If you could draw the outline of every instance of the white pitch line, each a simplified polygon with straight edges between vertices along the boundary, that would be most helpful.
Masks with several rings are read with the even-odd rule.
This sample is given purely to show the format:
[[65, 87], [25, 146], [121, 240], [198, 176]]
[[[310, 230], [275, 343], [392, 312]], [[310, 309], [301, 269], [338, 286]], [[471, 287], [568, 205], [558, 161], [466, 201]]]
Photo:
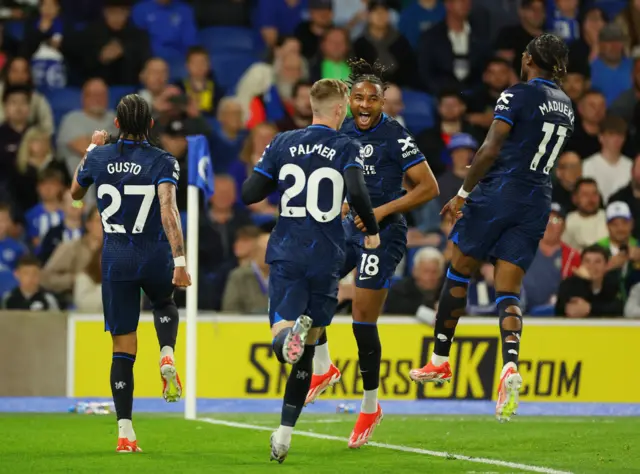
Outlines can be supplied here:
[[[573, 474], [569, 471], [563, 471], [545, 467], [517, 463], [486, 458], [475, 457], [444, 452], [434, 451], [404, 446], [373, 442], [370, 442], [366, 445], [381, 448], [417, 454], [421, 454], [436, 457], [504, 467], [526, 471], [548, 474]], [[273, 428], [262, 426], [209, 418], [198, 418], [197, 421], [218, 425], [236, 428], [264, 431], [273, 431]], [[327, 440], [344, 442], [348, 442], [347, 438], [340, 437], [311, 432], [300, 431], [295, 430], [294, 435]]]

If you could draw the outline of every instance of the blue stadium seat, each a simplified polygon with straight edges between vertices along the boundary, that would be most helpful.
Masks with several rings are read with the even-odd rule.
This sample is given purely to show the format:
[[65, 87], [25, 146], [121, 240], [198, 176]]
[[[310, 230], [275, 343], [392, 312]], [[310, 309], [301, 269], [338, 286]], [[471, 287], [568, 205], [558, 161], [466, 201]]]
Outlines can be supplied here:
[[6, 35], [18, 41], [23, 41], [25, 34], [25, 22], [17, 20], [13, 20], [11, 21], [7, 21], [4, 25], [4, 30]]
[[109, 89], [109, 109], [115, 110], [121, 98], [129, 94], [137, 92], [137, 87], [132, 85], [126, 85], [122, 86], [111, 86]]
[[56, 129], [65, 114], [73, 110], [82, 109], [81, 98], [81, 89], [70, 87], [71, 88], [54, 89], [44, 92], [52, 108]]
[[256, 49], [255, 34], [254, 30], [248, 28], [230, 27], [212, 27], [203, 29], [199, 33], [199, 42], [212, 54], [219, 52], [236, 52], [253, 53]]
[[607, 15], [610, 20], [614, 19], [629, 3], [629, 0], [595, 0], [594, 2], [590, 2], [595, 6], [601, 8]]
[[216, 54], [211, 57], [212, 64], [212, 68], [221, 86], [229, 93], [234, 93], [236, 84], [244, 73], [251, 65], [257, 61], [256, 57], [253, 53], [231, 54], [221, 54]]
[[434, 126], [434, 102], [432, 97], [426, 93], [408, 89], [403, 89], [403, 100], [406, 108], [402, 114], [405, 120], [407, 128], [415, 135], [428, 128]]
[[170, 82], [174, 82], [181, 81], [186, 75], [186, 67], [184, 58], [173, 58], [168, 61], [169, 69], [169, 78]]
[[18, 284], [18, 283], [14, 276], [13, 272], [6, 270], [0, 270], [0, 299], [6, 293], [14, 289]]

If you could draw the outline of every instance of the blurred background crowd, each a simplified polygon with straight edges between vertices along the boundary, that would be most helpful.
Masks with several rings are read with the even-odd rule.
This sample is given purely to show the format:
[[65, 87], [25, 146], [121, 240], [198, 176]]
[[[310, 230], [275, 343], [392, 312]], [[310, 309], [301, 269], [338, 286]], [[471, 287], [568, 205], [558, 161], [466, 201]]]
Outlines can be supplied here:
[[[93, 191], [84, 202], [74, 201], [66, 190], [95, 130], [104, 129], [115, 135], [114, 109], [121, 96], [137, 91], [154, 109], [156, 143], [177, 157], [182, 168], [177, 205], [186, 212], [187, 135], [202, 134], [208, 136], [215, 173], [215, 193], [200, 217], [200, 308], [245, 314], [266, 312], [269, 267], [264, 263], [266, 245], [278, 211], [277, 195], [247, 208], [239, 201], [239, 187], [276, 133], [310, 125], [309, 89], [320, 78], [348, 78], [350, 56], [384, 63], [388, 68], [385, 112], [410, 129], [438, 179], [441, 197], [406, 216], [409, 223], [409, 250], [392, 283], [386, 308], [388, 314], [413, 315], [431, 324], [450, 252], [446, 238], [452, 223], [440, 220], [439, 208], [458, 191], [475, 152], [492, 122], [494, 104], [502, 91], [519, 80], [521, 54], [530, 39], [547, 30], [562, 36], [570, 48], [569, 74], [562, 86], [573, 102], [576, 115], [575, 131], [554, 169], [553, 209], [539, 252], [525, 280], [523, 294], [528, 314], [577, 318], [607, 316], [640, 317], [640, 35], [640, 0], [590, 0], [79, 0], [0, 0], [0, 291], [3, 308], [41, 310], [61, 308], [100, 313], [102, 229]], [[487, 263], [474, 278], [469, 293], [469, 315], [496, 314], [492, 266]], [[353, 292], [353, 277], [346, 277], [340, 287], [341, 311], [348, 313]]]

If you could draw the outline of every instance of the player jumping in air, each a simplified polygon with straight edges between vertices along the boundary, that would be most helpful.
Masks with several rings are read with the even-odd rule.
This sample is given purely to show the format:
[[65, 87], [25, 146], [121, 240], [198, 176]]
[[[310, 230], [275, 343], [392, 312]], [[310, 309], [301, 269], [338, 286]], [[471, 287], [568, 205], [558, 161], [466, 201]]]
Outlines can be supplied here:
[[153, 308], [154, 321], [160, 348], [160, 371], [163, 384], [163, 396], [168, 403], [180, 400], [182, 388], [174, 363], [174, 351], [178, 329], [178, 310], [173, 299], [174, 286], [187, 287], [192, 283], [187, 272], [181, 222], [176, 203], [176, 191], [180, 168], [174, 157], [149, 143], [149, 134], [153, 124], [150, 109], [145, 100], [137, 95], [127, 95], [118, 104], [115, 125], [121, 132], [117, 143], [105, 145], [106, 132], [96, 132], [86, 155], [76, 171], [71, 190], [74, 199], [82, 199], [90, 185], [95, 183], [104, 232], [102, 259], [103, 284], [102, 289], [105, 323], [105, 330], [111, 331], [113, 342], [113, 355], [110, 378], [119, 429], [117, 452], [140, 452], [132, 424], [133, 370], [137, 349], [137, 329], [140, 313], [140, 301], [141, 289], [150, 298]]
[[343, 82], [329, 79], [316, 82], [310, 92], [314, 123], [308, 128], [279, 134], [265, 150], [252, 175], [243, 185], [242, 196], [246, 204], [258, 203], [277, 188], [281, 194], [280, 215], [269, 242], [266, 260], [271, 266], [269, 281], [269, 314], [273, 337], [274, 352], [280, 362], [293, 364], [285, 389], [280, 427], [271, 435], [271, 459], [283, 462], [289, 450], [293, 428], [302, 410], [310, 384], [315, 343], [325, 327], [330, 324], [336, 309], [339, 278], [346, 254], [346, 239], [341, 220], [342, 205], [347, 189], [354, 208], [368, 229], [361, 243], [365, 248], [374, 250], [379, 244], [378, 226], [364, 179], [360, 145], [338, 131], [346, 116], [348, 89]]
[[458, 195], [445, 205], [442, 211], [458, 219], [449, 237], [454, 243], [452, 260], [440, 298], [435, 327], [435, 349], [430, 361], [425, 367], [411, 371], [410, 376], [414, 381], [442, 383], [451, 379], [452, 373], [448, 359], [458, 320], [465, 311], [469, 279], [478, 269], [482, 261], [495, 261], [495, 283], [502, 347], [503, 368], [500, 377], [496, 416], [501, 421], [508, 421], [516, 412], [522, 379], [518, 371], [522, 318], [519, 299], [522, 280], [537, 251], [539, 241], [545, 232], [551, 208], [551, 169], [573, 131], [574, 117], [571, 102], [558, 85], [567, 72], [568, 50], [561, 38], [551, 34], [542, 34], [530, 42], [523, 54], [521, 82], [503, 92], [497, 102], [493, 122], [484, 143], [478, 151]]
[[[382, 112], [385, 85], [382, 79], [383, 68], [377, 64], [372, 66], [362, 59], [350, 62], [352, 73], [349, 78], [351, 83], [350, 102], [353, 119], [347, 119], [340, 131], [362, 143], [366, 184], [375, 210], [375, 216], [380, 225], [381, 246], [373, 251], [362, 246], [366, 225], [360, 218], [348, 216], [344, 223], [348, 235], [347, 258], [340, 276], [348, 275], [355, 267], [357, 272], [355, 296], [353, 302], [353, 331], [358, 346], [359, 362], [363, 382], [364, 396], [359, 416], [348, 443], [349, 448], [358, 448], [368, 441], [383, 415], [378, 399], [378, 391], [381, 359], [381, 348], [377, 323], [387, 296], [390, 281], [406, 250], [407, 225], [403, 214], [437, 196], [439, 192], [436, 180], [412, 137], [402, 126]], [[330, 359], [327, 340], [323, 334], [315, 351], [313, 376], [306, 403], [314, 402], [322, 392], [338, 381], [341, 375]], [[409, 192], [404, 192], [402, 186], [404, 174], [414, 186]]]

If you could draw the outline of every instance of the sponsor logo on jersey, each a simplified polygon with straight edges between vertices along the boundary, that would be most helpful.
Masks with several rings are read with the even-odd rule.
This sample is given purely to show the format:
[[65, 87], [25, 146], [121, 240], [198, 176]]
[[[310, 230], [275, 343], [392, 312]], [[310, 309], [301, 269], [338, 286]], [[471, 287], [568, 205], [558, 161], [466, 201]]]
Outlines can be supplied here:
[[360, 153], [361, 157], [365, 158], [369, 158], [373, 155], [374, 149], [372, 145], [371, 144], [367, 144], [366, 146], [360, 148]]
[[398, 143], [402, 146], [401, 147], [402, 158], [406, 158], [415, 155], [419, 153], [419, 150], [413, 140], [413, 137], [407, 136], [408, 137], [398, 139]]

